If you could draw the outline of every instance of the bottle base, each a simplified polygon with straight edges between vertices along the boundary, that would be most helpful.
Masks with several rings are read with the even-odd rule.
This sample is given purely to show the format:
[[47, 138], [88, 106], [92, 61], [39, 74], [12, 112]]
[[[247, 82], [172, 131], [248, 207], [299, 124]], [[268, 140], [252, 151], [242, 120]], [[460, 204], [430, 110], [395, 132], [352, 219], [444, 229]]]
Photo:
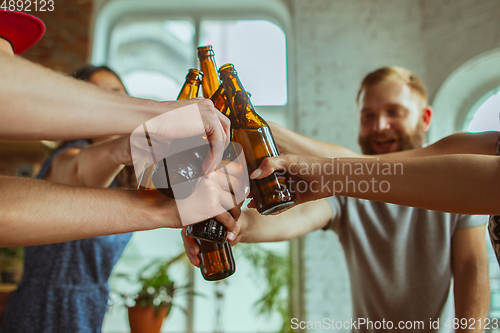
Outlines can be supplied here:
[[285, 202], [281, 202], [272, 204], [264, 207], [258, 210], [261, 215], [268, 215], [270, 214], [279, 212], [295, 204], [295, 200], [296, 199]]
[[228, 271], [224, 272], [216, 273], [209, 276], [204, 276], [202, 273], [203, 278], [207, 281], [216, 281], [224, 279], [234, 274], [235, 270], [234, 270], [227, 272]]
[[186, 235], [190, 237], [205, 241], [210, 242], [217, 243], [221, 243], [221, 244], [225, 242], [227, 237], [227, 233], [224, 239], [224, 237], [223, 237], [202, 236], [188, 232], [188, 229], [186, 229]]

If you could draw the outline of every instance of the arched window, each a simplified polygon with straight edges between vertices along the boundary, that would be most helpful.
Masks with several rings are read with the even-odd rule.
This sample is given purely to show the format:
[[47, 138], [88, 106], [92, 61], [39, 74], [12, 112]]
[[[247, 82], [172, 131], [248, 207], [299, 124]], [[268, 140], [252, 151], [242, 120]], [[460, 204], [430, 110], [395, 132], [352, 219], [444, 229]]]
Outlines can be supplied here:
[[[468, 114], [464, 123], [464, 130], [471, 132], [480, 132], [493, 130], [496, 131], [500, 131], [500, 87], [488, 92], [488, 93], [477, 101]], [[489, 236], [487, 236], [488, 251], [488, 255], [490, 267], [490, 277], [491, 299], [489, 318], [500, 318], [500, 271], [496, 257], [490, 243]]]
[[[432, 142], [458, 131], [479, 132], [493, 130], [500, 131], [500, 49], [495, 49], [479, 55], [467, 61], [454, 71], [445, 81], [434, 98], [433, 105], [436, 112], [429, 133], [429, 141]], [[486, 234], [490, 269], [491, 301], [489, 318], [500, 318], [500, 271], [497, 261], [490, 244], [489, 236]]]
[[432, 104], [435, 110], [433, 124], [429, 130], [429, 142], [433, 142], [438, 140], [443, 137], [466, 129], [472, 116], [479, 106], [478, 103], [484, 102], [486, 98], [490, 97], [500, 84], [500, 49], [495, 49], [479, 55], [467, 61], [454, 71], [445, 81], [436, 94]]

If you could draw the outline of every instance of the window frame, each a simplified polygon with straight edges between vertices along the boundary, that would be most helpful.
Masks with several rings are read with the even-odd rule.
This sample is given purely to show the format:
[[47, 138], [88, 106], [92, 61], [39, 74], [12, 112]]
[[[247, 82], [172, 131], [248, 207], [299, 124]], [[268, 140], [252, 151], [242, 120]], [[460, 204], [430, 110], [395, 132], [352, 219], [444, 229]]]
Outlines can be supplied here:
[[[200, 24], [202, 20], [250, 20], [267, 20], [275, 24], [282, 29], [285, 35], [287, 62], [286, 70], [287, 80], [287, 104], [280, 106], [257, 106], [256, 110], [265, 114], [284, 114], [286, 119], [286, 126], [292, 129], [296, 127], [296, 104], [295, 74], [293, 70], [295, 64], [293, 43], [294, 39], [290, 11], [284, 1], [276, 0], [253, 0], [249, 2], [237, 2], [230, 0], [211, 0], [167, 1], [150, 1], [132, 0], [130, 1], [118, 1], [106, 3], [99, 11], [96, 16], [93, 34], [93, 40], [91, 62], [96, 65], [109, 64], [111, 35], [112, 30], [118, 25], [132, 15], [136, 17], [142, 16], [147, 20], [169, 19], [176, 20], [193, 20], [195, 31], [194, 41], [195, 45], [199, 45], [200, 35]], [[197, 59], [195, 59], [194, 67], [198, 67]]]

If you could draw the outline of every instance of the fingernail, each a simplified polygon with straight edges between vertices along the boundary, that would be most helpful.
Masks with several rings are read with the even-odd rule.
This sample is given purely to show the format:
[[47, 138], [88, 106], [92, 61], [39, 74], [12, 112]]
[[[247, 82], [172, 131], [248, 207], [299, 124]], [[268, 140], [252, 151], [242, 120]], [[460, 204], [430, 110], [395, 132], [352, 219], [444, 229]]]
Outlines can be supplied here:
[[261, 175], [262, 173], [263, 172], [259, 169], [257, 169], [250, 175], [250, 179], [255, 179]]
[[244, 193], [247, 194], [250, 192], [250, 189], [247, 185], [244, 190]]
[[227, 237], [229, 241], [233, 241], [235, 238], [235, 234], [232, 232], [228, 232]]

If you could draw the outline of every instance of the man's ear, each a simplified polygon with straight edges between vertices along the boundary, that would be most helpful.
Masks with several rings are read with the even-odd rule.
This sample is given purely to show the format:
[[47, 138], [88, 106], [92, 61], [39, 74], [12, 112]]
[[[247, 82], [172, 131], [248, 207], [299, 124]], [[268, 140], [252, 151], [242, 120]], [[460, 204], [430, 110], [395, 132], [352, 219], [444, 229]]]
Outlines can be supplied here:
[[424, 132], [427, 132], [430, 126], [433, 114], [433, 110], [431, 106], [429, 105], [427, 105], [422, 111], [422, 120], [423, 128]]

